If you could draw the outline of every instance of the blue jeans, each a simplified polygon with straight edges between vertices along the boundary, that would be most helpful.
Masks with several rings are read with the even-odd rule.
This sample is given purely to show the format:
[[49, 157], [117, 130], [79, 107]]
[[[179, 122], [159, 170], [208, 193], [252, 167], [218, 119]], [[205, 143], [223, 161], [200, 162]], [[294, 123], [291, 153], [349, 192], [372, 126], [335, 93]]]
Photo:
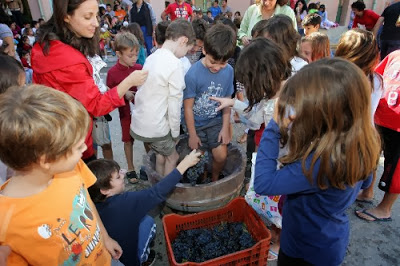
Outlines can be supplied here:
[[383, 60], [387, 55], [396, 50], [400, 49], [400, 41], [398, 40], [382, 40], [380, 41], [381, 47], [381, 60]]
[[145, 42], [145, 44], [147, 52], [147, 55], [148, 57], [151, 53], [151, 49], [153, 48], [153, 41], [152, 34], [150, 34], [150, 37], [147, 33], [147, 29], [146, 26], [141, 26], [141, 30], [142, 30]]
[[139, 227], [138, 246], [138, 256], [140, 260], [141, 264], [147, 261], [150, 251], [150, 244], [155, 237], [156, 233], [156, 225], [154, 220], [151, 216], [147, 215], [141, 220], [141, 222]]

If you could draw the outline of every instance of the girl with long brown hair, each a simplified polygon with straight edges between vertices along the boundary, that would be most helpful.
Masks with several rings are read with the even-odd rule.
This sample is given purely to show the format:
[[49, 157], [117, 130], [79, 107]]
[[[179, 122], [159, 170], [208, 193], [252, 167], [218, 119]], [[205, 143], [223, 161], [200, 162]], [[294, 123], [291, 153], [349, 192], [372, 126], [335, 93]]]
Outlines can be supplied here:
[[[340, 265], [344, 258], [349, 238], [349, 223], [345, 211], [355, 200], [360, 190], [371, 185], [372, 173], [376, 168], [380, 154], [380, 138], [371, 121], [370, 108], [370, 85], [364, 73], [354, 64], [342, 59], [322, 59], [303, 68], [286, 82], [280, 93], [273, 119], [267, 126], [260, 144], [256, 161], [254, 186], [255, 192], [261, 195], [287, 195], [283, 208], [281, 247], [278, 260], [278, 265]], [[278, 152], [281, 145], [287, 145], [289, 153], [278, 160], [285, 166], [277, 170]]]

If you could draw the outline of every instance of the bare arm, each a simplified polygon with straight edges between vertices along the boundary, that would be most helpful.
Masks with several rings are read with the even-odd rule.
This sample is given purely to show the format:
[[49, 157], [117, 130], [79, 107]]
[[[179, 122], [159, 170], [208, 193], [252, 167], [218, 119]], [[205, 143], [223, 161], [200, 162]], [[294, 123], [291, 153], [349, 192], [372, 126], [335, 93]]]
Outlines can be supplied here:
[[221, 131], [219, 135], [219, 142], [226, 145], [230, 143], [231, 139], [230, 128], [229, 129], [230, 123], [230, 117], [231, 109], [229, 108], [225, 108], [221, 111], [223, 112], [222, 117], [222, 127]]
[[164, 21], [166, 21], [167, 14], [165, 12], [165, 11], [161, 13], [161, 19]]
[[375, 37], [376, 38], [380, 27], [382, 26], [384, 21], [384, 17], [380, 17], [377, 21], [373, 29], [373, 33]]
[[201, 147], [201, 142], [197, 135], [195, 127], [194, 114], [193, 115], [194, 98], [189, 98], [184, 100], [184, 110], [185, 120], [189, 135], [189, 147], [192, 149], [198, 149], [200, 145]]
[[17, 1], [19, 2], [19, 5], [21, 13], [24, 13], [23, 5], [21, 0]]

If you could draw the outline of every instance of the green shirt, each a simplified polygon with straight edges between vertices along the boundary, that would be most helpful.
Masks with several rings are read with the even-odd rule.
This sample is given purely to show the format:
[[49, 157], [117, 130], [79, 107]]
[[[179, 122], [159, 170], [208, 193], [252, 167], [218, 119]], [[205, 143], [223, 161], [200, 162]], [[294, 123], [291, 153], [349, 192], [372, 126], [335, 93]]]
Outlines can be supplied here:
[[[238, 32], [238, 37], [240, 41], [244, 36], [252, 37], [251, 36], [251, 31], [256, 23], [262, 20], [261, 5], [253, 4], [255, 5], [252, 5], [247, 9], [245, 13]], [[293, 10], [288, 6], [281, 6], [277, 3], [275, 9], [273, 16], [276, 15], [280, 14], [287, 15], [293, 22], [294, 29], [297, 30], [297, 24], [295, 14]]]

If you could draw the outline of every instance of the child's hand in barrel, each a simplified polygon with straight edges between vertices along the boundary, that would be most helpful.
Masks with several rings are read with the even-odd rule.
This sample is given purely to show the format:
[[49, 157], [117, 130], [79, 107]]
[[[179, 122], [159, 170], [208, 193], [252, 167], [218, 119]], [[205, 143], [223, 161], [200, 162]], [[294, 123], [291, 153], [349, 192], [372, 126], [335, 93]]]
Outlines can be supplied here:
[[202, 154], [201, 152], [196, 150], [192, 150], [192, 152], [185, 157], [179, 164], [177, 167], [177, 170], [182, 174], [184, 174], [188, 168], [189, 168], [195, 165], [200, 161], [200, 157]]

